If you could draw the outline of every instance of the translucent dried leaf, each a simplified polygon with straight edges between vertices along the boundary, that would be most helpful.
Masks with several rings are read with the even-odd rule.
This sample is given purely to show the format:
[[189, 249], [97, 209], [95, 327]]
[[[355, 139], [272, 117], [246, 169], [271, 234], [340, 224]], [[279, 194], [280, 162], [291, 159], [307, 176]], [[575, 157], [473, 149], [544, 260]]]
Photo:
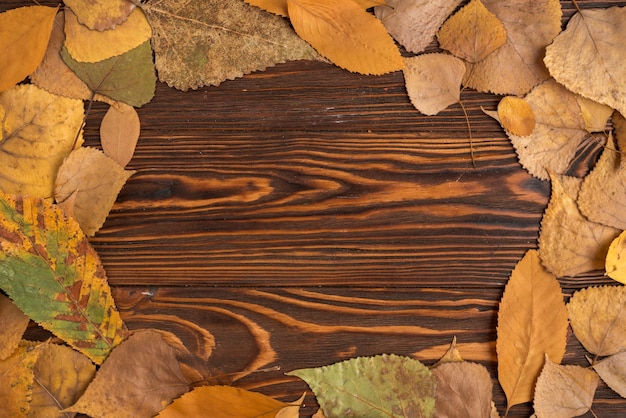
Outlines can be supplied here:
[[126, 334], [126, 329], [116, 308], [106, 279], [106, 275], [97, 255], [78, 225], [74, 220], [66, 217], [59, 208], [41, 199], [0, 194], [0, 286], [24, 313], [97, 363], [101, 363], [115, 345], [119, 344]]
[[554, 78], [570, 90], [583, 96], [616, 109], [626, 115], [626, 68], [623, 64], [623, 58], [626, 54], [626, 44], [622, 41], [626, 35], [626, 7], [611, 7], [600, 9], [585, 9], [574, 15], [570, 20], [566, 28], [546, 50], [545, 62]]
[[623, 351], [606, 358], [592, 365], [593, 368], [607, 385], [622, 397], [626, 399], [626, 351]]
[[626, 231], [621, 233], [618, 237], [613, 240], [609, 247], [606, 258], [605, 265], [606, 274], [613, 279], [623, 284], [626, 284]]
[[109, 29], [113, 29], [119, 24], [125, 21], [135, 7], [131, 1], [125, 0], [64, 0], [65, 5], [70, 8], [77, 16], [80, 23], [86, 26], [90, 29], [93, 29], [101, 31]]
[[25, 194], [41, 197], [50, 198], [53, 193], [56, 174], [63, 160], [71, 151], [74, 145], [79, 146], [82, 142], [82, 133], [81, 128], [84, 115], [83, 101], [53, 95], [33, 85], [19, 85], [0, 94], [0, 106], [5, 112], [0, 133], [0, 164], [2, 171], [0, 178], [0, 190], [6, 193]]
[[435, 412], [435, 401], [436, 379], [425, 365], [416, 360], [394, 355], [381, 355], [372, 357], [360, 357], [323, 367], [296, 370], [286, 374], [299, 377], [307, 382], [313, 391], [326, 417], [330, 418], [352, 416], [369, 416], [376, 411], [376, 416], [421, 417], [433, 417]]
[[22, 312], [10, 299], [2, 294], [0, 294], [0, 361], [8, 358], [16, 349], [29, 323], [29, 317]]
[[454, 55], [470, 63], [476, 63], [482, 60], [506, 42], [507, 33], [501, 21], [485, 7], [481, 0], [472, 0], [446, 21], [437, 34], [440, 46]]
[[605, 130], [609, 119], [613, 113], [613, 109], [606, 105], [594, 101], [578, 95], [577, 100], [580, 106], [583, 118], [585, 122], [585, 129], [589, 132], [601, 132]]
[[492, 396], [493, 385], [489, 371], [480, 364], [468, 362], [453, 362], [440, 365], [432, 370], [433, 375], [438, 378], [436, 397], [437, 418], [463, 418], [467, 417], [478, 418], [490, 418], [491, 414]]
[[455, 336], [448, 349], [444, 354], [433, 367], [437, 367], [443, 364], [453, 362], [462, 362], [463, 360], [462, 356], [461, 356], [457, 346], [456, 336]]
[[552, 194], [542, 221], [539, 239], [539, 253], [542, 261], [548, 270], [560, 277], [565, 276], [574, 276], [581, 273], [604, 268], [606, 255], [610, 244], [620, 231], [614, 228], [590, 221], [579, 210], [577, 202], [582, 180], [577, 178], [554, 175], [552, 179]]
[[55, 197], [56, 202], [62, 202], [74, 194], [73, 213], [81, 228], [87, 235], [92, 236], [102, 227], [122, 187], [128, 179], [135, 171], [124, 170], [120, 165], [100, 151], [94, 148], [88, 147], [73, 151], [66, 159], [59, 169], [56, 180]]
[[526, 136], [532, 134], [535, 128], [536, 120], [531, 106], [526, 100], [513, 96], [507, 96], [500, 101], [497, 108], [498, 118], [503, 128], [513, 135], [520, 136]]
[[535, 86], [549, 77], [549, 73], [543, 62], [545, 48], [561, 30], [561, 6], [559, 0], [541, 0], [537, 1], [521, 0], [483, 0], [485, 7], [497, 17], [504, 25], [507, 35], [507, 42], [477, 64], [470, 65], [467, 72], [468, 77], [464, 82], [466, 86], [482, 91], [500, 94], [521, 95], [525, 94]]
[[116, 106], [111, 106], [103, 118], [100, 127], [100, 135], [101, 143], [104, 153], [118, 163], [121, 167], [125, 167], [133, 157], [135, 149], [140, 133], [140, 122], [138, 114], [133, 107], [123, 104]]
[[[296, 413], [295, 417], [299, 417], [298, 412], [301, 403], [288, 404], [274, 399], [265, 395], [230, 386], [207, 386], [196, 388], [177, 399], [156, 417], [161, 418], [176, 418], [199, 417], [226, 418], [273, 418], [279, 416], [280, 411], [288, 410]], [[281, 418], [288, 418], [282, 412]]]
[[529, 250], [512, 272], [501, 301], [498, 316], [496, 349], [498, 358], [498, 379], [506, 395], [508, 408], [514, 405], [532, 400], [535, 384], [543, 366], [545, 354], [560, 362], [565, 352], [568, 323], [567, 313], [559, 283], [554, 276], [544, 269], [535, 250]]
[[547, 355], [545, 364], [538, 379], [535, 391], [534, 408], [537, 418], [569, 418], [583, 415], [590, 409], [599, 380], [598, 375], [590, 369], [574, 365], [561, 365], [553, 363]]
[[284, 17], [288, 16], [288, 11], [287, 0], [243, 0], [249, 4], [260, 8], [271, 13]]
[[397, 47], [380, 21], [364, 10], [354, 0], [287, 0], [290, 20], [297, 34], [312, 45], [319, 53], [338, 66], [353, 72], [378, 75], [400, 70], [404, 68], [404, 63]]
[[42, 347], [42, 350], [34, 367], [34, 376], [32, 400], [30, 404], [29, 416], [39, 418], [55, 418], [73, 414], [65, 414], [61, 412], [64, 408], [71, 406], [83, 393], [89, 383], [93, 378], [96, 372], [95, 366], [88, 358], [66, 346], [47, 344]]
[[10, 417], [25, 417], [29, 409], [30, 401], [32, 397], [32, 388], [34, 377], [33, 368], [40, 353], [40, 349], [29, 347], [18, 347], [11, 356], [6, 359], [0, 361], [0, 398], [2, 401], [2, 410], [3, 416]]
[[290, 60], [313, 59], [317, 57], [313, 49], [297, 35], [287, 21], [280, 17], [271, 14], [238, 0], [204, 0], [181, 3], [176, 0], [153, 0], [141, 5], [154, 31], [152, 42], [159, 79], [170, 86], [183, 90], [194, 89], [207, 85], [218, 85], [222, 82]]
[[615, 354], [626, 349], [626, 309], [626, 287], [621, 286], [612, 286], [592, 287], [581, 290], [573, 294], [567, 306], [572, 329], [576, 337], [587, 350], [596, 356], [607, 356]]
[[118, 25], [115, 30], [99, 31], [90, 30], [78, 21], [77, 16], [68, 8], [65, 13], [65, 33], [66, 37], [64, 45], [73, 59], [80, 62], [98, 62], [127, 52], [150, 40], [152, 33], [151, 27], [141, 9], [135, 9], [122, 24]]
[[58, 8], [39, 6], [28, 6], [14, 9], [0, 13], [0, 69], [0, 93], [12, 87], [34, 71], [44, 57], [56, 13]]
[[460, 95], [461, 81], [465, 72], [465, 66], [461, 60], [451, 55], [435, 53], [433, 54], [423, 54], [415, 57], [405, 58], [406, 67], [404, 71], [405, 84], [411, 103], [422, 113], [428, 115], [435, 115], [449, 106], [460, 101]]
[[66, 411], [83, 413], [96, 418], [114, 417], [119, 418], [144, 418], [153, 417], [174, 399], [189, 390], [189, 382], [184, 378], [176, 357], [176, 351], [164, 341], [158, 332], [151, 330], [143, 330], [133, 334], [113, 351], [100, 368], [94, 380], [87, 388], [83, 396]]
[[437, 31], [445, 20], [456, 8], [460, 4], [461, 0], [426, 1], [421, 0], [387, 0], [386, 5], [375, 8], [375, 14], [383, 23], [389, 34], [410, 52], [417, 53], [423, 52], [433, 39]]

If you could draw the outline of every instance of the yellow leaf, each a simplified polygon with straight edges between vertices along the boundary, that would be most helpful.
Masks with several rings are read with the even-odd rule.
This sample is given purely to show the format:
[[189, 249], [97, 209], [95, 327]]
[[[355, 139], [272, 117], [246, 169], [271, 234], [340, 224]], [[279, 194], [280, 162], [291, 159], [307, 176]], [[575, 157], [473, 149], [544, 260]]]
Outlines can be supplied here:
[[97, 149], [89, 147], [75, 150], [65, 159], [58, 172], [55, 185], [55, 201], [62, 202], [76, 192], [73, 208], [73, 214], [86, 235], [93, 236], [102, 226], [114, 203], [123, 185], [134, 172], [125, 170], [113, 160]]
[[404, 68], [404, 63], [397, 47], [380, 21], [364, 10], [354, 0], [288, 0], [288, 11], [291, 22], [298, 35], [308, 42], [322, 55], [338, 66], [353, 72], [367, 74], [378, 75], [400, 70]]
[[65, 32], [66, 38], [64, 44], [72, 58], [80, 62], [98, 62], [127, 52], [137, 47], [150, 39], [152, 34], [152, 29], [141, 9], [135, 9], [124, 23], [112, 30], [102, 32], [89, 29], [79, 23], [75, 14], [70, 10], [66, 10], [65, 23]]
[[118, 105], [110, 107], [102, 120], [100, 128], [100, 135], [101, 143], [104, 153], [118, 163], [121, 167], [125, 167], [131, 160], [140, 134], [140, 122], [138, 114], [133, 107], [120, 102]]
[[577, 178], [554, 175], [552, 179], [552, 194], [542, 221], [539, 239], [539, 252], [542, 262], [548, 270], [560, 277], [565, 276], [573, 276], [581, 273], [604, 268], [606, 255], [610, 244], [620, 231], [614, 228], [596, 223], [589, 220], [581, 213], [576, 202], [580, 190], [581, 180]]
[[626, 54], [626, 45], [623, 40], [626, 35], [626, 7], [612, 7], [601, 9], [585, 9], [574, 15], [570, 20], [566, 28], [546, 50], [545, 62], [552, 76], [560, 83], [572, 91], [597, 102], [605, 104], [626, 115], [626, 68], [623, 64], [623, 58]]
[[613, 109], [606, 105], [594, 101], [578, 95], [577, 99], [580, 106], [583, 118], [585, 122], [585, 129], [589, 132], [600, 132], [606, 129], [607, 122], [613, 113]]
[[22, 80], [37, 68], [45, 53], [56, 13], [58, 8], [39, 6], [29, 6], [15, 9], [0, 13], [0, 69], [0, 92], [7, 90]]
[[623, 284], [626, 284], [626, 231], [625, 231], [612, 241], [609, 247], [606, 258], [605, 265], [606, 274], [613, 279]]
[[437, 35], [441, 48], [446, 50], [470, 63], [477, 63], [501, 46], [506, 42], [506, 31], [501, 21], [482, 4], [481, 0], [472, 0], [444, 23]]
[[10, 299], [2, 294], [0, 294], [0, 360], [4, 360], [10, 356], [18, 346], [24, 332], [29, 322], [29, 317], [22, 312]]
[[465, 65], [460, 59], [448, 54], [434, 53], [405, 58], [405, 66], [404, 73], [406, 88], [410, 99], [415, 108], [425, 115], [435, 115], [449, 106], [460, 101], [460, 95], [461, 81], [465, 72]]
[[266, 11], [282, 16], [286, 17], [288, 15], [288, 11], [287, 0], [243, 0], [249, 4], [258, 7]]
[[0, 400], [2, 400], [2, 408], [1, 413], [7, 417], [21, 417], [26, 418], [32, 396], [32, 388], [34, 377], [33, 368], [41, 351], [38, 347], [18, 347], [12, 355], [4, 360], [0, 361]]
[[554, 276], [544, 269], [535, 250], [529, 250], [513, 271], [505, 289], [498, 313], [498, 319], [496, 347], [498, 359], [498, 379], [507, 397], [507, 409], [514, 405], [532, 400], [534, 386], [543, 366], [545, 354], [560, 362], [565, 352], [568, 323], [567, 313], [559, 283]]
[[123, 23], [131, 12], [136, 7], [133, 2], [126, 0], [64, 0], [65, 5], [70, 8], [77, 15], [80, 22], [89, 28], [101, 31], [109, 29], [113, 29], [119, 24]]
[[6, 193], [28, 195], [45, 198], [52, 198], [54, 189], [54, 181], [59, 167], [74, 145], [78, 148], [82, 143], [82, 124], [84, 113], [82, 101], [54, 95], [33, 85], [19, 85], [0, 94], [0, 105], [6, 112], [3, 122], [2, 130], [4, 135], [0, 140], [0, 165], [3, 171], [0, 177], [0, 190]]
[[504, 128], [513, 135], [522, 136], [526, 136], [532, 134], [536, 123], [534, 114], [532, 109], [528, 102], [520, 98], [512, 96], [505, 97], [499, 102], [497, 110], [498, 114], [498, 119]]
[[575, 336], [590, 353], [599, 356], [610, 356], [626, 349], [626, 308], [626, 287], [619, 285], [613, 286], [590, 287], [576, 292], [570, 299], [567, 306], [571, 326]]

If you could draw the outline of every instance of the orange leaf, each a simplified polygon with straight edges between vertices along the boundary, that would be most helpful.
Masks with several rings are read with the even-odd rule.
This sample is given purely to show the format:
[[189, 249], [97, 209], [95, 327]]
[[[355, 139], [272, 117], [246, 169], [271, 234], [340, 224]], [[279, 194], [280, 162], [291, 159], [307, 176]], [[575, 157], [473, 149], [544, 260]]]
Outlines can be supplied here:
[[499, 103], [497, 111], [498, 113], [498, 118], [503, 127], [511, 134], [519, 136], [525, 136], [529, 135], [533, 132], [535, 125], [535, 117], [532, 109], [529, 103], [523, 99], [513, 96], [504, 97]]
[[535, 250], [529, 250], [513, 271], [507, 284], [499, 307], [496, 346], [498, 361], [498, 378], [507, 398], [507, 409], [514, 405], [532, 400], [534, 386], [544, 364], [544, 355], [546, 354], [560, 362], [565, 352], [568, 323], [567, 313], [560, 286], [555, 277], [544, 269]]
[[404, 65], [400, 52], [380, 21], [364, 10], [353, 0], [288, 0], [288, 10], [292, 25], [299, 36], [308, 42], [322, 55], [338, 66], [353, 72], [365, 74], [379, 75], [403, 69]]
[[29, 405], [32, 395], [32, 387], [34, 379], [33, 368], [41, 351], [39, 346], [35, 348], [20, 346], [11, 356], [6, 359], [0, 361], [0, 388], [1, 412], [3, 417], [26, 417], [25, 412], [29, 410]]
[[2, 294], [0, 294], [0, 360], [3, 360], [10, 356], [18, 346], [23, 334], [27, 327], [29, 322], [29, 317], [22, 312], [10, 299]]

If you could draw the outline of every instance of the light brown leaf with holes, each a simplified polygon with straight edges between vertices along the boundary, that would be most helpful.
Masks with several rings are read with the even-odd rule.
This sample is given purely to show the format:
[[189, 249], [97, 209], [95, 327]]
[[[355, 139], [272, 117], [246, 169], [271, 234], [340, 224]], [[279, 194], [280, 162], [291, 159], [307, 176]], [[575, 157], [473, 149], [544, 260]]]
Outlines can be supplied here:
[[73, 10], [78, 17], [80, 23], [91, 29], [102, 31], [109, 29], [113, 29], [118, 25], [124, 22], [135, 7], [134, 3], [128, 0], [64, 0], [65, 5]]
[[100, 129], [100, 135], [101, 143], [104, 153], [118, 163], [121, 167], [125, 167], [129, 163], [133, 156], [140, 133], [140, 122], [138, 114], [133, 107], [120, 102], [118, 105], [110, 107], [101, 122]]
[[626, 399], [626, 351], [622, 351], [593, 364], [592, 367], [598, 374], [603, 381], [612, 389], [622, 397]]
[[482, 418], [490, 418], [492, 409], [492, 394], [493, 386], [489, 371], [481, 364], [462, 361], [445, 363], [433, 368], [432, 373], [438, 378], [436, 393], [436, 416], [442, 418], [461, 418], [465, 417]]
[[16, 349], [29, 323], [29, 317], [22, 312], [7, 296], [0, 294], [0, 361], [8, 358]]

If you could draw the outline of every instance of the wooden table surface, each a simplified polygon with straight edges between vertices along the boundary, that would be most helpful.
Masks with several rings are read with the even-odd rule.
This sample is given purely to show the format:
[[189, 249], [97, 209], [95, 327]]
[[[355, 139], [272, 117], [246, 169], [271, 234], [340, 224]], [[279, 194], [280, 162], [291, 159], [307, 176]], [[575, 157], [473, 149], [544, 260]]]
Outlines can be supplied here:
[[[297, 368], [321, 366], [356, 356], [390, 353], [412, 356], [432, 365], [456, 335], [463, 358], [486, 364], [494, 378], [496, 406], [504, 414], [505, 400], [496, 380], [495, 332], [498, 303], [511, 270], [528, 249], [536, 248], [540, 221], [549, 197], [550, 183], [533, 178], [520, 167], [511, 144], [498, 124], [480, 109], [494, 109], [500, 97], [469, 91], [461, 93], [472, 130], [473, 167], [466, 121], [459, 104], [432, 118], [421, 115], [408, 101], [401, 72], [378, 77], [359, 76], [321, 62], [292, 62], [215, 86], [182, 93], [159, 83], [154, 100], [138, 110], [142, 125], [140, 142], [129, 168], [137, 171], [124, 188], [103, 229], [91, 240], [104, 264], [120, 310], [130, 329], [149, 327], [172, 331], [195, 353], [194, 364], [213, 373], [215, 383], [227, 383], [291, 401], [308, 389], [305, 383], [283, 373]], [[598, 417], [626, 416], [626, 402], [601, 383], [592, 409]], [[581, 277], [560, 279], [566, 295], [591, 284], [611, 283], [598, 272]], [[91, 110], [85, 132], [88, 145], [99, 146], [98, 125], [107, 107], [97, 103]], [[587, 365], [582, 348], [570, 334], [565, 363]], [[513, 407], [508, 416], [528, 416], [533, 408], [528, 404]], [[303, 412], [307, 417], [317, 409], [310, 391]], [[580, 2], [582, 7], [604, 7], [625, 2]], [[565, 22], [575, 12], [572, 3], [562, 2]], [[2, 11], [27, 2], [9, 1], [0, 5]], [[582, 160], [595, 156], [597, 147], [583, 155]]]

